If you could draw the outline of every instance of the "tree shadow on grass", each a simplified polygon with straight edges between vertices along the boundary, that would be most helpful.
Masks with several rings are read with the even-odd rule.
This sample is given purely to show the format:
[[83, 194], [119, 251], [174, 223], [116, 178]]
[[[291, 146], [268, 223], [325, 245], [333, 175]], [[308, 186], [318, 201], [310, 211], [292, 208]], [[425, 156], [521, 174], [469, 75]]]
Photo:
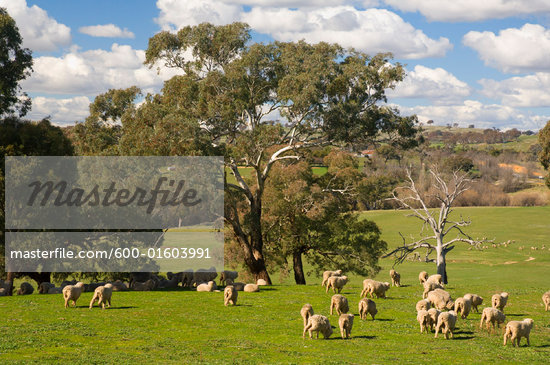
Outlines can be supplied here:
[[351, 338], [344, 339], [340, 336], [337, 336], [331, 337], [327, 340], [338, 340], [342, 341], [346, 340], [359, 339], [361, 338], [366, 339], [374, 339], [377, 337], [375, 336], [364, 336], [366, 335], [360, 336], [353, 336], [353, 334]]
[[377, 318], [373, 321], [379, 321], [383, 322], [390, 321], [395, 321], [394, 319], [386, 318]]
[[[128, 309], [139, 308], [136, 306], [112, 306], [110, 307], [106, 307], [105, 311], [106, 310], [113, 310], [124, 309]], [[101, 311], [101, 306], [94, 305], [91, 309], [100, 309]], [[85, 305], [87, 306], [78, 306], [75, 308], [84, 308], [89, 309], [89, 305]]]
[[538, 348], [550, 348], [550, 344], [547, 344], [543, 345], [533, 346], [531, 347]]
[[513, 314], [505, 313], [506, 316], [509, 317], [507, 316], [512, 317], [520, 317], [527, 316], [527, 314]]
[[453, 340], [468, 340], [476, 338], [473, 336], [463, 336], [457, 337], [459, 336], [455, 336], [454, 335]]

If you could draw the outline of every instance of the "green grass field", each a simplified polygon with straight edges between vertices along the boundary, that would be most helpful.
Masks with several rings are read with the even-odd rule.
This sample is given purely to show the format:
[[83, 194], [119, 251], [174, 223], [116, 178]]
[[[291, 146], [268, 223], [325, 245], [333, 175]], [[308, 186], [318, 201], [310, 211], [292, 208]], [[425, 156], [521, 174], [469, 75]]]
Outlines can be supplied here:
[[[140, 363], [328, 363], [332, 364], [461, 363], [478, 364], [501, 363], [548, 363], [550, 356], [550, 312], [544, 312], [541, 295], [550, 289], [550, 207], [530, 208], [458, 208], [455, 213], [471, 218], [473, 223], [469, 231], [473, 236], [494, 238], [497, 242], [515, 240], [508, 247], [498, 246], [479, 251], [459, 246], [448, 255], [449, 292], [455, 298], [471, 291], [485, 297], [484, 308], [494, 292], [509, 291], [510, 297], [505, 312], [508, 320], [534, 319], [535, 327], [531, 334], [531, 347], [502, 347], [502, 332], [490, 334], [479, 329], [480, 314], [473, 312], [466, 320], [458, 319], [455, 339], [434, 338], [433, 334], [421, 334], [416, 320], [415, 303], [421, 299], [422, 289], [417, 278], [419, 271], [425, 270], [432, 274], [435, 270], [434, 264], [408, 261], [396, 268], [401, 273], [403, 286], [389, 290], [387, 299], [375, 299], [378, 310], [376, 320], [361, 321], [356, 315], [351, 340], [341, 340], [338, 328], [329, 340], [302, 339], [302, 321], [299, 312], [303, 304], [312, 303], [315, 313], [327, 315], [334, 327], [338, 325], [337, 316], [329, 316], [330, 297], [320, 285], [320, 279], [309, 276], [307, 286], [292, 286], [290, 279], [256, 293], [239, 293], [238, 306], [223, 307], [223, 293], [201, 293], [185, 290], [146, 292], [114, 292], [113, 308], [102, 311], [96, 307], [90, 311], [87, 307], [93, 293], [84, 293], [75, 308], [64, 309], [61, 295], [0, 296], [0, 363]], [[379, 224], [390, 247], [400, 244], [399, 230], [406, 236], [419, 233], [418, 221], [405, 216], [405, 211], [376, 211], [362, 214]], [[353, 275], [342, 293], [349, 299], [351, 312], [356, 314], [362, 278]], [[376, 279], [389, 281], [388, 271], [394, 261], [386, 258]]]

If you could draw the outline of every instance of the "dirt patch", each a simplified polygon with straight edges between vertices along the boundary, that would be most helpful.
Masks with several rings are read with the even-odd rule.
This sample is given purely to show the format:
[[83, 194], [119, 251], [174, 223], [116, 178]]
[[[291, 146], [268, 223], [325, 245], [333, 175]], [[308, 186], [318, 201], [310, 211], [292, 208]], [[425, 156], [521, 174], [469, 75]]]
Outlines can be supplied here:
[[524, 261], [531, 261], [536, 259], [533, 257], [530, 257]]
[[503, 263], [506, 265], [518, 263], [517, 261], [516, 261], [508, 261]]

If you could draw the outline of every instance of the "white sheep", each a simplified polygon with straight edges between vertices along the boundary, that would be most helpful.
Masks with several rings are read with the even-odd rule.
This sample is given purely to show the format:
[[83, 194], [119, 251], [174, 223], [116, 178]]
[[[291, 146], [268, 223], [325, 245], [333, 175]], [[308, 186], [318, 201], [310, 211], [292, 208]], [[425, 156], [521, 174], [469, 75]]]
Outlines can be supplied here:
[[349, 307], [347, 298], [342, 295], [338, 294], [332, 296], [331, 300], [330, 311], [330, 315], [333, 315], [333, 309], [335, 310], [338, 315], [340, 315], [349, 311]]
[[430, 302], [431, 306], [436, 308], [440, 310], [447, 309], [453, 309], [454, 303], [449, 293], [442, 289], [436, 289], [429, 292], [427, 298]]
[[360, 319], [365, 320], [367, 319], [367, 314], [371, 314], [372, 320], [374, 320], [377, 313], [378, 312], [376, 306], [375, 302], [373, 300], [366, 298], [364, 298], [359, 301], [358, 308]]
[[82, 282], [78, 282], [74, 285], [68, 285], [63, 288], [62, 291], [65, 303], [65, 308], [69, 308], [69, 301], [73, 300], [73, 304], [76, 308], [76, 302], [84, 290], [84, 283]]
[[427, 281], [423, 283], [424, 288], [423, 297], [424, 299], [427, 298], [427, 294], [431, 291], [432, 291], [436, 289], [444, 289], [444, 287], [440, 284], [434, 281]]
[[386, 291], [390, 289], [390, 284], [387, 282], [381, 283], [383, 282], [381, 282], [375, 281], [371, 282], [367, 285], [367, 294], [368, 292], [372, 299], [375, 294], [377, 298], [386, 298]]
[[458, 315], [459, 311], [461, 313], [461, 317], [462, 319], [466, 319], [471, 311], [472, 303], [470, 299], [462, 297], [463, 298], [457, 298], [455, 301], [454, 306], [454, 310]]
[[419, 274], [419, 278], [420, 284], [423, 284], [428, 278], [428, 273], [425, 271], [421, 271]]
[[207, 283], [203, 283], [198, 285], [196, 289], [197, 292], [212, 292], [217, 289], [216, 285], [214, 281], [210, 281]]
[[418, 301], [416, 305], [416, 311], [424, 310], [428, 311], [429, 310], [431, 306], [429, 301], [427, 299], [423, 299], [419, 301]]
[[268, 285], [267, 281], [263, 279], [258, 279], [257, 281], [257, 285], [261, 286], [265, 286]]
[[238, 272], [236, 271], [229, 271], [225, 270], [221, 272], [220, 275], [219, 281], [221, 286], [226, 285], [227, 285], [226, 280], [230, 278], [233, 283], [238, 276]]
[[434, 308], [430, 308], [428, 311], [429, 314], [431, 319], [430, 326], [430, 330], [433, 331], [434, 329], [434, 327], [437, 323], [439, 316], [441, 313], [438, 309]]
[[238, 292], [233, 286], [229, 285], [225, 287], [224, 292], [224, 305], [228, 307], [229, 304], [236, 305], [238, 297]]
[[547, 292], [542, 295], [542, 300], [545, 306], [545, 311], [548, 311], [550, 308], [550, 291]]
[[321, 332], [326, 340], [332, 335], [333, 331], [328, 318], [322, 315], [312, 315], [308, 320], [308, 322], [303, 332], [303, 336], [305, 339], [306, 332], [309, 332], [309, 337], [312, 338], [312, 332], [316, 332], [317, 338], [319, 338], [319, 332]]
[[127, 285], [123, 282], [120, 280], [116, 280], [115, 282], [111, 283], [113, 287], [113, 291], [127, 291], [128, 289]]
[[244, 287], [244, 291], [247, 292], [259, 292], [260, 290], [259, 285], [255, 284], [246, 284]]
[[440, 313], [435, 330], [435, 337], [436, 339], [441, 328], [443, 334], [444, 334], [446, 339], [448, 339], [450, 333], [450, 337], [453, 338], [453, 332], [456, 324], [457, 316], [456, 312], [452, 311], [444, 312]]
[[522, 321], [511, 321], [507, 323], [504, 335], [504, 347], [506, 344], [509, 337], [513, 346], [518, 346], [519, 348], [521, 338], [525, 337], [527, 341], [527, 346], [530, 346], [530, 342], [529, 335], [534, 323], [533, 319], [527, 318]]
[[495, 308], [489, 307], [483, 309], [481, 317], [480, 326], [480, 330], [483, 326], [484, 321], [489, 332], [490, 330], [490, 326], [491, 324], [494, 331], [495, 327], [495, 323], [497, 328], [500, 328], [500, 324], [505, 322], [506, 318], [503, 312]]
[[98, 302], [98, 307], [100, 304], [104, 311], [106, 305], [111, 308], [111, 301], [113, 289], [113, 284], [108, 283], [103, 286], [99, 286], [94, 290], [94, 294], [92, 298], [89, 307], [91, 310], [96, 299]]
[[494, 294], [491, 299], [492, 307], [500, 310], [504, 313], [504, 308], [507, 304], [508, 294], [507, 292], [503, 292], [499, 294]]
[[423, 333], [424, 331], [428, 332], [428, 327], [432, 326], [431, 320], [432, 322], [432, 320], [427, 310], [422, 309], [418, 311], [417, 316], [417, 321], [419, 322], [420, 328], [420, 332]]
[[392, 269], [389, 274], [390, 274], [391, 282], [392, 282], [392, 286], [400, 287], [400, 274], [396, 271]]
[[327, 285], [326, 290], [327, 294], [330, 288], [332, 288], [334, 293], [336, 293], [336, 290], [339, 294], [343, 288], [348, 281], [348, 277], [346, 276], [339, 276], [341, 277], [335, 276], [331, 276], [327, 281]]
[[336, 276], [341, 276], [342, 274], [342, 270], [338, 270], [334, 271], [323, 271], [322, 284], [321, 284], [324, 288], [327, 284], [327, 280], [328, 282], [329, 277]]
[[28, 282], [24, 282], [22, 283], [21, 283], [20, 287], [17, 291], [17, 295], [28, 295], [32, 294], [34, 290], [33, 286], [29, 283]]
[[302, 308], [300, 312], [301, 315], [303, 319], [304, 324], [304, 328], [306, 327], [309, 317], [310, 317], [315, 314], [314, 313], [313, 307], [309, 304], [305, 304]]
[[342, 339], [350, 338], [353, 325], [354, 318], [354, 314], [341, 314], [339, 318], [339, 325]]
[[429, 282], [436, 282], [440, 284], [441, 285], [443, 285], [442, 276], [443, 275], [438, 274], [434, 274], [430, 276], [429, 276], [426, 281]]
[[464, 297], [466, 299], [470, 299], [470, 300], [472, 303], [472, 308], [475, 309], [476, 312], [478, 312], [478, 306], [482, 304], [483, 302], [483, 298], [480, 296], [475, 294], [467, 293], [469, 294], [465, 294]]
[[365, 298], [368, 293], [369, 288], [369, 284], [375, 282], [375, 280], [371, 279], [367, 279], [363, 280], [363, 289], [360, 295], [360, 297]]

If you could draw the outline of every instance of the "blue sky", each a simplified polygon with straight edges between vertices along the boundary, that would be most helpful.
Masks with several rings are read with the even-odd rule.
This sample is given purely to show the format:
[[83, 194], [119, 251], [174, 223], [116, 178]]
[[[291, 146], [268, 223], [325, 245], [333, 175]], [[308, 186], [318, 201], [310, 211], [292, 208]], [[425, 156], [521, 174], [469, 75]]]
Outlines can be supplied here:
[[219, 24], [241, 21], [249, 23], [253, 30], [253, 41], [293, 41], [301, 39], [314, 43], [321, 41], [335, 42], [373, 54], [377, 52], [393, 52], [395, 60], [406, 65], [407, 77], [395, 90], [388, 91], [389, 102], [399, 107], [403, 114], [417, 114], [422, 122], [432, 118], [438, 124], [457, 123], [466, 126], [530, 129], [535, 130], [543, 127], [550, 117], [550, 1], [544, 0], [303, 0], [131, 0], [123, 1], [99, 0], [0, 0], [0, 6], [5, 7], [16, 21], [24, 38], [24, 45], [32, 49], [35, 63], [33, 75], [22, 83], [23, 89], [33, 97], [33, 109], [29, 117], [35, 120], [50, 115], [53, 122], [60, 125], [74, 124], [87, 116], [89, 104], [95, 96], [112, 88], [122, 88], [137, 85], [147, 92], [158, 92], [164, 81], [176, 74], [176, 70], [164, 69], [158, 74], [142, 65], [149, 37], [161, 30], [172, 30], [206, 21]]

